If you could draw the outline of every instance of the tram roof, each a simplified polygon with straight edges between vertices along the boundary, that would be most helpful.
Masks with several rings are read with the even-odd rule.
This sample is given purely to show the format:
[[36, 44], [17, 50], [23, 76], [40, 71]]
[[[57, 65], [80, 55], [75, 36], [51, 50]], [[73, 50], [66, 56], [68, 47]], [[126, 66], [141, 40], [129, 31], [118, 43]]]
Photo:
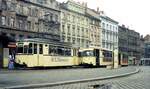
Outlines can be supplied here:
[[50, 44], [62, 46], [72, 47], [71, 43], [64, 42], [56, 41], [50, 39], [36, 38], [28, 38], [26, 39], [19, 40], [16, 42], [29, 42], [42, 43]]

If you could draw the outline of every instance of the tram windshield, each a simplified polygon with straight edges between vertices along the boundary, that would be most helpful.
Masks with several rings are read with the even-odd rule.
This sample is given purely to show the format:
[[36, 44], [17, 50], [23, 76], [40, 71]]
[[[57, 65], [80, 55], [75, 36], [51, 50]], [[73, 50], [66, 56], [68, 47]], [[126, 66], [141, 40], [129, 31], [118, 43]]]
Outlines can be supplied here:
[[94, 51], [92, 50], [87, 50], [79, 52], [79, 56], [83, 57], [86, 56], [84, 57], [89, 56], [94, 56]]

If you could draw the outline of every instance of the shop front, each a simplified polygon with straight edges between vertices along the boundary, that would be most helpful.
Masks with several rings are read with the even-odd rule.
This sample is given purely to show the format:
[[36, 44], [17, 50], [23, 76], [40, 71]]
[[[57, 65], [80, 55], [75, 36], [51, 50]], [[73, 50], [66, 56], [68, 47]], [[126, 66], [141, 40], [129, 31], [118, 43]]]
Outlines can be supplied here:
[[0, 34], [0, 69], [6, 67], [8, 67], [8, 58], [9, 56], [12, 52], [16, 52], [14, 51], [16, 46], [15, 44], [15, 40], [10, 37], [9, 37], [5, 35]]

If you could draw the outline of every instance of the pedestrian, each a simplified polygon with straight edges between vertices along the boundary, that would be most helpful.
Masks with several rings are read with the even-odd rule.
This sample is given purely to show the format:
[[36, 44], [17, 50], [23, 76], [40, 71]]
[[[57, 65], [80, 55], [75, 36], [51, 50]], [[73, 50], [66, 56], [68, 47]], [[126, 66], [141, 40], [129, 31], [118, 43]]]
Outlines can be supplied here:
[[8, 65], [8, 69], [12, 70], [13, 68], [14, 70], [14, 61], [12, 55], [9, 55], [9, 60]]

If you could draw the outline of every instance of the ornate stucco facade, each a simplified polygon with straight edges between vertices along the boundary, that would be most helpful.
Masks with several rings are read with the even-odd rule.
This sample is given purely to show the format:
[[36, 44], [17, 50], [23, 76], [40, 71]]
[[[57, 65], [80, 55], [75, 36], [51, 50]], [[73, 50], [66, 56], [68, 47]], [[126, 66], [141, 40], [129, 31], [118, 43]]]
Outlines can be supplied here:
[[59, 3], [54, 0], [0, 0], [0, 18], [1, 22], [0, 27], [0, 33], [6, 35], [7, 35], [15, 39], [20, 39], [24, 38], [37, 37], [47, 38], [51, 39], [60, 40], [59, 31], [60, 20], [60, 16]]
[[72, 0], [70, 0], [65, 3], [62, 3], [61, 6], [61, 31], [60, 35], [61, 37], [61, 41], [68, 42], [72, 43], [75, 47], [86, 48], [93, 46], [96, 47], [100, 47], [100, 25], [100, 21], [98, 17], [99, 13], [95, 11], [88, 8], [86, 3], [78, 3]]

